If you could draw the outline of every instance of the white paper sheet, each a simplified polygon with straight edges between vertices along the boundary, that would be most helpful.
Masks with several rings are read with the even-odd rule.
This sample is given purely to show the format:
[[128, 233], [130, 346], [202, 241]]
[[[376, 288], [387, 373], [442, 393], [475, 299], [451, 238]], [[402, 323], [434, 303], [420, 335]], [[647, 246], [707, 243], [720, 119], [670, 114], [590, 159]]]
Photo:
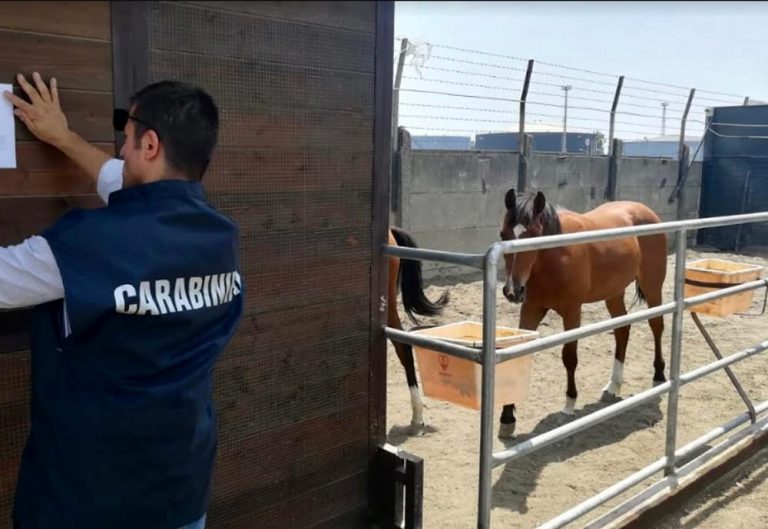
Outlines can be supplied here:
[[12, 85], [0, 83], [0, 169], [16, 168], [15, 122], [14, 124], [13, 105], [1, 94], [6, 91], [12, 92]]

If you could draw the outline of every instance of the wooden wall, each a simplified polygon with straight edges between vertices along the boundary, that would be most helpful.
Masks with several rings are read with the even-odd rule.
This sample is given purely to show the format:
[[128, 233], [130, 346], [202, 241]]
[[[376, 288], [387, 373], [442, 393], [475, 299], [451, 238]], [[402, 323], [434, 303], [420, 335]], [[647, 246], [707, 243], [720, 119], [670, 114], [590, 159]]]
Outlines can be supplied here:
[[[67, 114], [70, 127], [108, 152], [114, 153], [114, 136], [111, 123], [113, 94], [110, 7], [108, 2], [3, 2], [0, 6], [0, 82], [16, 84], [15, 75], [20, 72], [30, 77], [33, 70], [48, 78], [54, 75], [58, 80], [61, 102]], [[0, 245], [16, 244], [50, 225], [72, 206], [94, 207], [100, 204], [93, 185], [58, 151], [35, 141], [23, 125], [17, 121], [17, 170], [0, 169]], [[28, 334], [26, 329], [27, 311], [0, 311], [0, 528], [8, 527], [19, 461], [28, 428], [29, 376]]]
[[[204, 182], [210, 201], [240, 224], [246, 312], [235, 339], [219, 361], [215, 375], [220, 437], [209, 526], [213, 529], [256, 527], [310, 529], [366, 526], [370, 460], [384, 434], [385, 344], [381, 331], [382, 253], [387, 220], [393, 4], [359, 2], [113, 2], [110, 28], [110, 3], [19, 3], [0, 17], [0, 81], [19, 71], [55, 74], [62, 89], [62, 103], [74, 129], [111, 152], [115, 145], [110, 121], [113, 97], [120, 106], [131, 92], [149, 82], [173, 78], [200, 84], [215, 97], [222, 117], [218, 151]], [[25, 140], [18, 148], [20, 171], [0, 171], [0, 244], [14, 243], [46, 226], [73, 204], [93, 203], [93, 190], [61, 157], [35, 142]], [[27, 410], [27, 352], [0, 354], [0, 521], [7, 518]], [[0, 316], [0, 344], [4, 326]]]

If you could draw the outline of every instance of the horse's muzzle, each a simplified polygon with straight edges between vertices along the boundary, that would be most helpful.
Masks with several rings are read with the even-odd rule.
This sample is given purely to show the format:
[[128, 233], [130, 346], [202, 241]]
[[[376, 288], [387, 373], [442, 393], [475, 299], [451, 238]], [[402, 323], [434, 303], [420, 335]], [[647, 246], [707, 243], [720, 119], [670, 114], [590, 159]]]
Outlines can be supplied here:
[[507, 300], [513, 303], [520, 303], [524, 301], [525, 297], [525, 286], [517, 285], [513, 285], [511, 290], [507, 284], [503, 288], [503, 294]]

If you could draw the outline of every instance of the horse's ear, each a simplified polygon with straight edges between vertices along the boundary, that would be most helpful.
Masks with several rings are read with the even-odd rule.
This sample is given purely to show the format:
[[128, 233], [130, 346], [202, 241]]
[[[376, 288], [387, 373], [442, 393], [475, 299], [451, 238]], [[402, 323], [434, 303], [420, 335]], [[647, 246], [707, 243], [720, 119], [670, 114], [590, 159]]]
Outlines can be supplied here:
[[537, 216], [542, 214], [545, 208], [546, 204], [546, 200], [544, 194], [540, 191], [538, 191], [535, 197], [533, 205], [533, 216]]
[[511, 209], [515, 209], [516, 205], [516, 194], [514, 188], [511, 188], [506, 194], [504, 199], [506, 208], [509, 210]]

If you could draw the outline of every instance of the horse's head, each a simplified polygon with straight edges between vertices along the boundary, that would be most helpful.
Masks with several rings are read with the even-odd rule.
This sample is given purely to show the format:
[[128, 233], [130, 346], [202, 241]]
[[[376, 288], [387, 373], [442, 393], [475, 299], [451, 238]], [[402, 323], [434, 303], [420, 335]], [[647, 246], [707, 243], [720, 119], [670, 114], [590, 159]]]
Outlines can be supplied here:
[[[522, 239], [560, 233], [560, 224], [558, 215], [554, 207], [548, 204], [543, 193], [538, 192], [534, 195], [517, 196], [514, 189], [510, 189], [505, 196], [506, 213], [502, 222], [500, 234], [502, 240], [509, 240]], [[506, 280], [503, 289], [503, 294], [509, 301], [517, 303], [522, 302], [525, 298], [525, 289], [538, 255], [538, 251], [519, 252], [505, 255]]]

